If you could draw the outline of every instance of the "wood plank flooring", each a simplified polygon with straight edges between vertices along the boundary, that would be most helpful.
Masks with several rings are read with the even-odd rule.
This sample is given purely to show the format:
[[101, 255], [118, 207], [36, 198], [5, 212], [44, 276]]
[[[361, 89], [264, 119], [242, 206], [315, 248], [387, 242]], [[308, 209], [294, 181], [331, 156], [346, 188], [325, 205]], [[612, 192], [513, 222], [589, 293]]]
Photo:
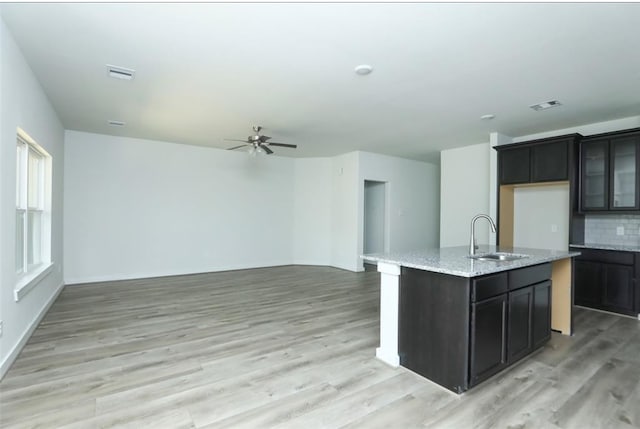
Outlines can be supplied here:
[[379, 273], [373, 272], [353, 273], [325, 267], [290, 266], [270, 268], [73, 286], [66, 287], [0, 384], [0, 427], [5, 428], [409, 428], [640, 428], [640, 322], [632, 319], [577, 308], [574, 337], [555, 335], [543, 350], [459, 397], [403, 368], [390, 368], [374, 357], [379, 341]]

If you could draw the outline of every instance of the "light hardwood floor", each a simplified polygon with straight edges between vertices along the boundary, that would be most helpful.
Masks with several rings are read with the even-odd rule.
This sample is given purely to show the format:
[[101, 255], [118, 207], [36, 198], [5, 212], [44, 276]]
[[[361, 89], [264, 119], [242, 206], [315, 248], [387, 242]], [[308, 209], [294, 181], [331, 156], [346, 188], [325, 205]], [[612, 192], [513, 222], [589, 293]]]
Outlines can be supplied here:
[[379, 276], [376, 272], [353, 273], [325, 267], [288, 266], [272, 268], [73, 286], [66, 287], [0, 385], [0, 427], [5, 428], [99, 428], [106, 427], [149, 428], [396, 428], [424, 427], [443, 428], [640, 428], [640, 322], [627, 318], [577, 308], [575, 321], [576, 335], [570, 338], [554, 333], [551, 342], [541, 351], [463, 395], [457, 396], [403, 368], [392, 369], [373, 357], [378, 344]]

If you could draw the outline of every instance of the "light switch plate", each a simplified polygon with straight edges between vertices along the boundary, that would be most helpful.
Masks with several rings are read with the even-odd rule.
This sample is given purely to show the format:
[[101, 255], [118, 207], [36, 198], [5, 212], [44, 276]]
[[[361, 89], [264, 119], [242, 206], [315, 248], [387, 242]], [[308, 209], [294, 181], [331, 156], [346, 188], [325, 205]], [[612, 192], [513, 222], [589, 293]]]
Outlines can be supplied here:
[[616, 229], [616, 234], [620, 236], [624, 235], [624, 226], [618, 226]]

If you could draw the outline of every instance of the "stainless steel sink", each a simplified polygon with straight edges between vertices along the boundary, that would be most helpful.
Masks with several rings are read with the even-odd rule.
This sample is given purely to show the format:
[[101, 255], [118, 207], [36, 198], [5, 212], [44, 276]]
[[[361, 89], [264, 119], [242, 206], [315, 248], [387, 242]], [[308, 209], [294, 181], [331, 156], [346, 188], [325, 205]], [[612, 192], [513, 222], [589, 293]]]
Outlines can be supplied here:
[[528, 257], [528, 255], [509, 253], [501, 252], [492, 253], [475, 255], [470, 255], [466, 257], [477, 260], [486, 261], [493, 261], [498, 262], [519, 260]]

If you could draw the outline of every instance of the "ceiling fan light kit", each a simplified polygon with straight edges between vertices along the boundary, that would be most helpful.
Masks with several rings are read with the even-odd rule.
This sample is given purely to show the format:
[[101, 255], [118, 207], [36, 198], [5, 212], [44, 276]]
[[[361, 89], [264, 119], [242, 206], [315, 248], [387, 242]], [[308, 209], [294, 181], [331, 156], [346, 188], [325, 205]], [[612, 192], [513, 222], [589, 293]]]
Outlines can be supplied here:
[[233, 150], [249, 146], [249, 154], [254, 156], [263, 152], [268, 155], [275, 153], [268, 146], [274, 146], [290, 148], [297, 148], [297, 145], [267, 141], [272, 137], [260, 134], [262, 127], [260, 126], [253, 126], [254, 133], [256, 134], [248, 136], [246, 140], [232, 139], [224, 139], [227, 141], [233, 141], [242, 142], [243, 144], [226, 149], [229, 150]]

